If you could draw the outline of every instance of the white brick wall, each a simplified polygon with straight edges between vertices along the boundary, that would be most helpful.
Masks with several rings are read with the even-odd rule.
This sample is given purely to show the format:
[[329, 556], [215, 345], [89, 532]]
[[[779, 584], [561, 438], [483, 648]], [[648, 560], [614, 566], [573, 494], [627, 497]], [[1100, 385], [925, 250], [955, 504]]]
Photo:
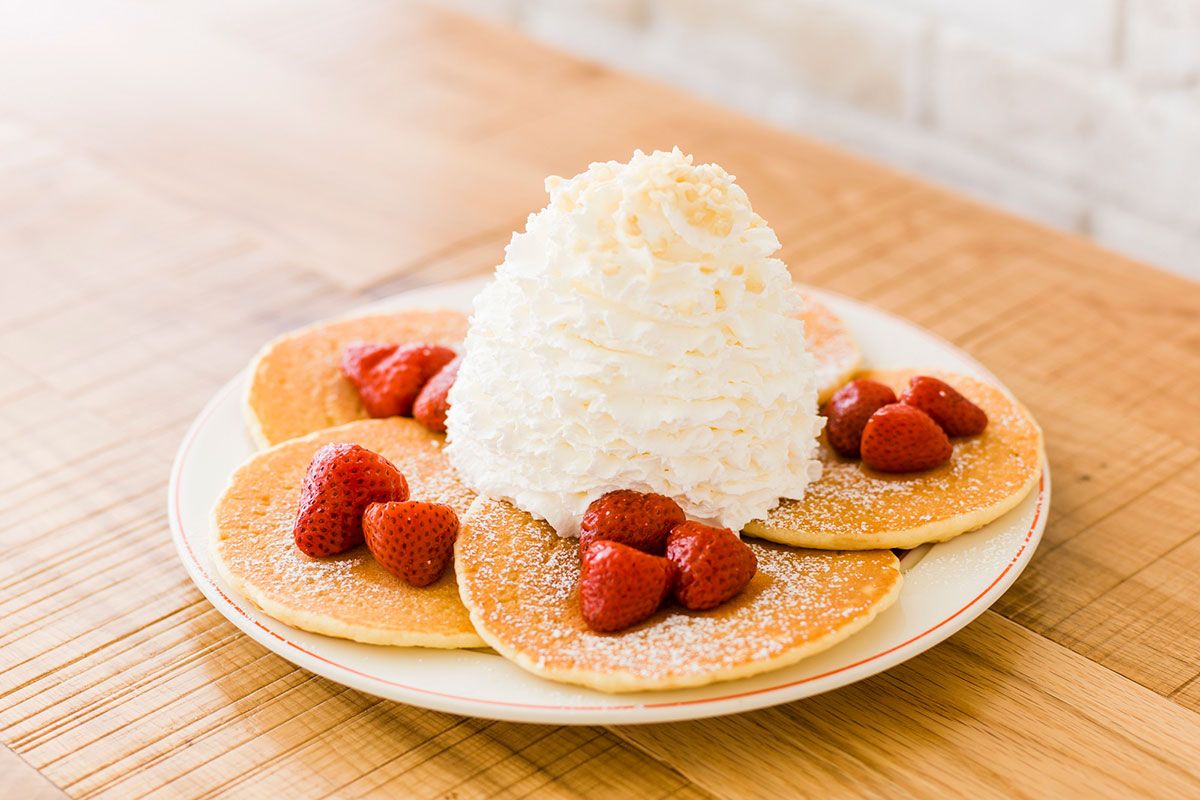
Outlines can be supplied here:
[[1108, 246], [1200, 280], [1200, 0], [650, 0], [443, 0], [518, 26], [536, 37], [597, 60], [673, 83], [687, 90], [906, 169], [1047, 224], [1088, 234]]
[[1129, 0], [1125, 45], [1125, 58], [1129, 72], [1143, 84], [1169, 87], [1190, 85], [1194, 88], [1200, 80], [1200, 0]]
[[895, 0], [889, 4], [902, 6], [917, 12], [933, 26], [947, 25], [986, 33], [985, 40], [1004, 50], [1019, 52], [1091, 66], [1105, 65], [1111, 61], [1116, 41], [1118, 3], [1106, 0]]

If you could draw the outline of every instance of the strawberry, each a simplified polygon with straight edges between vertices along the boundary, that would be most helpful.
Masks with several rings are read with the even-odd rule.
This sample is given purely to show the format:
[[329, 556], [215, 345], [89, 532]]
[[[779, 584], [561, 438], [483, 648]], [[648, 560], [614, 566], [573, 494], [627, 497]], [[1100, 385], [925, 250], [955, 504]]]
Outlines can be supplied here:
[[370, 503], [408, 499], [409, 491], [405, 478], [387, 459], [358, 445], [350, 444], [328, 444], [317, 451], [309, 465], [302, 487], [298, 511], [293, 528], [293, 536], [297, 547], [310, 557], [329, 557], [343, 552], [363, 542], [362, 514]]
[[413, 409], [414, 418], [432, 432], [446, 432], [446, 417], [449, 406], [447, 398], [449, 391], [456, 379], [461, 362], [461, 355], [448, 363], [428, 381], [417, 396]]
[[674, 579], [674, 567], [666, 558], [648, 554], [614, 541], [598, 540], [590, 543], [582, 552], [579, 591], [581, 612], [586, 623], [595, 631], [606, 632], [621, 630], [644, 620], [655, 612], [670, 592]]
[[439, 370], [455, 357], [454, 351], [437, 345], [423, 344], [396, 345], [392, 344], [354, 343], [342, 350], [341, 371], [357, 388], [364, 407], [371, 417], [406, 416], [411, 414], [414, 401], [422, 388]]
[[361, 380], [365, 380], [366, 376], [385, 358], [395, 353], [400, 345], [359, 342], [353, 342], [342, 350], [340, 368], [344, 376], [356, 383]]
[[671, 532], [667, 542], [666, 556], [675, 566], [678, 573], [674, 592], [676, 601], [689, 610], [704, 610], [716, 607], [739, 593], [750, 582], [757, 570], [757, 560], [752, 550], [728, 528], [718, 528], [691, 521], [676, 526]]
[[980, 434], [987, 428], [988, 420], [986, 412], [945, 382], [929, 376], [915, 376], [900, 397], [900, 402], [918, 408], [927, 414], [950, 436], [971, 436]]
[[863, 462], [872, 468], [884, 472], [908, 472], [928, 470], [946, 463], [952, 455], [952, 446], [945, 433], [931, 417], [916, 407], [900, 403], [885, 406], [874, 413], [868, 421], [863, 433], [861, 451]]
[[848, 383], [836, 392], [826, 404], [825, 414], [827, 418], [826, 435], [831, 447], [843, 457], [859, 457], [863, 430], [870, 416], [881, 407], [898, 401], [891, 387], [872, 380], [860, 379]]
[[430, 585], [441, 576], [452, 559], [454, 543], [459, 529], [459, 521], [454, 509], [447, 505], [415, 501], [374, 503], [368, 506], [363, 517], [363, 531], [367, 547], [379, 563], [392, 574], [414, 586], [421, 587]]
[[684, 512], [674, 500], [663, 495], [626, 490], [617, 490], [606, 493], [588, 506], [581, 524], [580, 547], [582, 553], [593, 540], [615, 541], [652, 554], [662, 554], [666, 545], [667, 536], [673, 527], [685, 521]]

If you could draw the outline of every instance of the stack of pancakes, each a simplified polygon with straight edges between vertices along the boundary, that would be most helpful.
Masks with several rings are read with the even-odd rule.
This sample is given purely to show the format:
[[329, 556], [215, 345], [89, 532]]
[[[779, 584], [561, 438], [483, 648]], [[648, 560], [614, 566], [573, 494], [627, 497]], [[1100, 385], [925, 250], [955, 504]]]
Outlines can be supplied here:
[[[439, 310], [398, 312], [346, 319], [304, 329], [267, 344], [252, 366], [246, 405], [249, 432], [263, 449], [237, 470], [215, 508], [212, 545], [216, 566], [230, 585], [275, 619], [310, 631], [380, 645], [462, 648], [490, 646], [523, 668], [548, 678], [612, 692], [679, 688], [744, 677], [784, 666], [832, 646], [862, 628], [898, 598], [902, 577], [893, 549], [946, 540], [985, 525], [1016, 506], [1033, 488], [1041, 469], [1041, 432], [1026, 410], [998, 388], [965, 376], [923, 371], [944, 379], [987, 412], [990, 422], [984, 434], [957, 442], [951, 462], [928, 472], [889, 476], [837, 455], [822, 441], [823, 478], [809, 485], [803, 501], [785, 500], [765, 518], [745, 528], [758, 561], [758, 573], [740, 595], [712, 611], [692, 612], [668, 605], [642, 623], [619, 633], [595, 633], [583, 622], [578, 603], [578, 542], [559, 538], [549, 526], [505, 502], [476, 495], [459, 481], [442, 450], [445, 438], [406, 418], [370, 419], [338, 366], [342, 349], [352, 341], [460, 343], [468, 324], [461, 312]], [[291, 530], [308, 461], [322, 445], [355, 442], [388, 458], [407, 478], [414, 499], [449, 504], [462, 519], [453, 568], [431, 587], [413, 588], [384, 570], [362, 546], [334, 558], [312, 559], [295, 548]], [[862, 355], [839, 318], [809, 296], [803, 306], [810, 349], [818, 359], [822, 402], [857, 372]], [[915, 371], [875, 371], [865, 375], [901, 390]]]

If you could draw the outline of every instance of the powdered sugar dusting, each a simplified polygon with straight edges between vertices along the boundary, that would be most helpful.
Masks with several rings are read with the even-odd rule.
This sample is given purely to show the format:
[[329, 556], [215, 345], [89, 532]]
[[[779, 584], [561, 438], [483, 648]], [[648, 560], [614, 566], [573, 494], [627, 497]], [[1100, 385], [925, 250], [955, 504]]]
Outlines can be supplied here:
[[475, 496], [457, 478], [442, 453], [443, 439], [411, 420], [394, 418], [356, 422], [310, 435], [260, 453], [239, 469], [213, 512], [218, 534], [217, 551], [226, 571], [272, 601], [294, 611], [335, 619], [348, 625], [385, 630], [401, 629], [439, 634], [455, 634], [473, 631], [459, 597], [452, 569], [429, 587], [415, 588], [388, 573], [362, 545], [333, 558], [311, 558], [300, 552], [293, 542], [292, 529], [303, 477], [313, 454], [326, 443], [356, 443], [388, 458], [407, 478], [413, 499], [449, 504], [462, 518]]
[[1040, 467], [1040, 430], [1023, 409], [998, 389], [968, 377], [937, 371], [872, 371], [862, 376], [885, 382], [899, 393], [914, 374], [939, 376], [985, 410], [990, 418], [987, 430], [981, 436], [953, 439], [954, 451], [949, 464], [921, 473], [891, 475], [871, 470], [856, 459], [838, 457], [822, 436], [819, 457], [823, 466], [822, 478], [809, 486], [802, 502], [785, 500], [762, 521], [765, 526], [823, 535], [871, 534], [900, 531], [970, 513], [992, 506], [1028, 486]]
[[645, 623], [615, 634], [594, 633], [584, 623], [578, 605], [579, 560], [576, 541], [559, 539], [548, 525], [502, 501], [482, 499], [473, 507], [460, 536], [457, 566], [477, 624], [537, 667], [552, 673], [615, 675], [648, 685], [699, 683], [697, 679], [746, 669], [809, 648], [872, 616], [880, 604], [891, 598], [900, 579], [896, 557], [888, 551], [848, 552], [810, 551], [749, 541], [758, 559], [759, 572], [739, 596], [711, 612], [691, 612], [669, 605]]
[[834, 392], [861, 361], [861, 352], [841, 319], [829, 309], [811, 296], [799, 291], [802, 306], [800, 316], [805, 324], [805, 335], [808, 348], [815, 360], [815, 370], [816, 380], [822, 399]]
[[459, 347], [467, 328], [467, 317], [458, 311], [412, 309], [324, 322], [289, 334], [268, 344], [253, 365], [248, 398], [248, 406], [266, 443], [273, 444], [326, 428], [368, 417], [355, 388], [340, 372], [342, 348], [354, 341], [390, 343], [427, 342]]

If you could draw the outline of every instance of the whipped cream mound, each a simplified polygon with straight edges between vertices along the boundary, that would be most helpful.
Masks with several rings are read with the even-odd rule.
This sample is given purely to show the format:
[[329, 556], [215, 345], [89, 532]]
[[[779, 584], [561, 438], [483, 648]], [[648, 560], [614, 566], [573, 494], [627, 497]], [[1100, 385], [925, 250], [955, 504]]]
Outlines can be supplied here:
[[657, 492], [674, 498], [690, 517], [738, 530], [776, 506], [780, 497], [799, 499], [821, 472], [814, 448], [824, 420], [818, 416], [814, 358], [806, 350], [803, 323], [794, 317], [799, 302], [784, 262], [772, 257], [781, 245], [730, 174], [715, 164], [696, 165], [676, 148], [673, 152], [635, 153], [630, 163], [595, 163], [574, 179], [547, 178], [548, 206], [528, 218], [526, 230], [513, 236], [493, 281], [476, 299], [460, 371], [449, 396], [447, 455], [466, 483], [481, 494], [506, 500], [552, 525], [561, 536], [575, 536], [588, 503], [616, 488]]

